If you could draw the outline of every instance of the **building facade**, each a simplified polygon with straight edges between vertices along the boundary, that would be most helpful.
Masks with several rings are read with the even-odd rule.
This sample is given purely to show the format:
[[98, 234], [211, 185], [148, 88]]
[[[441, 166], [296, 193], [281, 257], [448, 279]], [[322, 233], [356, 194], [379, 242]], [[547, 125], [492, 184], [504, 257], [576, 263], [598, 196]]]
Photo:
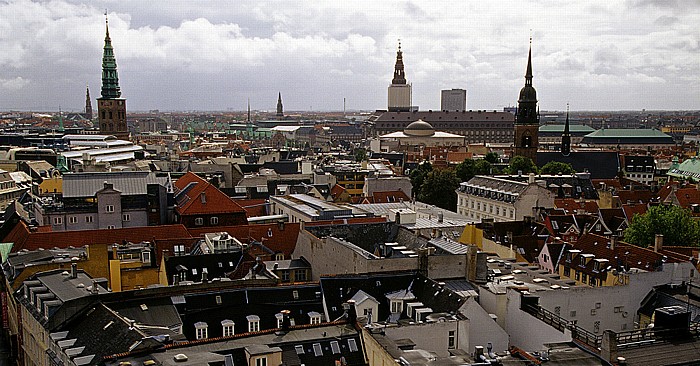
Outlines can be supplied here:
[[449, 111], [461, 112], [466, 110], [467, 92], [463, 89], [453, 89], [449, 90], [441, 90], [441, 110], [444, 111], [450, 110]]

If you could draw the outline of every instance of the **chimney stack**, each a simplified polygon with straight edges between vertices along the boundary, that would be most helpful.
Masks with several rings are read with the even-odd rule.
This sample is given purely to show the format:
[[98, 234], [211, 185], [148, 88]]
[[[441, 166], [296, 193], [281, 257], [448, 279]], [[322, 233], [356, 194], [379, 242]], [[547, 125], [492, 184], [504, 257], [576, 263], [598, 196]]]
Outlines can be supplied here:
[[443, 223], [444, 217], [444, 216], [443, 212], [438, 212], [438, 220], [437, 218], [438, 223]]
[[282, 310], [281, 312], [282, 316], [283, 314], [281, 331], [283, 335], [284, 334], [288, 333], [290, 328], [290, 315], [291, 311], [289, 310]]
[[179, 284], [179, 275], [177, 274], [175, 274], [171, 277], [173, 277], [172, 285], [174, 286], [178, 286]]
[[343, 307], [347, 316], [348, 322], [353, 325], [355, 324], [357, 320], [357, 316], [355, 306], [355, 300], [348, 300], [347, 302], [343, 303]]
[[658, 253], [662, 250], [663, 246], [663, 235], [661, 234], [656, 234], [655, 237], [654, 248], [654, 252]]
[[77, 265], [76, 263], [72, 263], [71, 266], [70, 278], [74, 279], [77, 278]]
[[613, 235], [611, 235], [610, 238], [610, 248], [611, 250], [615, 250], [616, 242], [617, 240], [617, 236]]
[[[535, 183], [535, 175], [534, 173], [530, 173], [528, 176], [528, 184], [532, 184]], [[519, 172], [520, 174], [520, 171]]]

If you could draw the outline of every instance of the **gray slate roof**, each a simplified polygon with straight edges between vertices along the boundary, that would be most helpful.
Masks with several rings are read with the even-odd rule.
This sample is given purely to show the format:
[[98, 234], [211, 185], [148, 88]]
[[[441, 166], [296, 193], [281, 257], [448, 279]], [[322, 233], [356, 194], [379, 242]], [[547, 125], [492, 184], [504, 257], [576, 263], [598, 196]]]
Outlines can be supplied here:
[[150, 172], [142, 171], [129, 171], [125, 172], [89, 173], [72, 173], [63, 175], [63, 198], [80, 197], [93, 197], [95, 193], [103, 188], [105, 182], [113, 184], [114, 188], [122, 193], [122, 195], [145, 195], [147, 192], [147, 184], [159, 184], [171, 189], [171, 183], [168, 177], [159, 177]]

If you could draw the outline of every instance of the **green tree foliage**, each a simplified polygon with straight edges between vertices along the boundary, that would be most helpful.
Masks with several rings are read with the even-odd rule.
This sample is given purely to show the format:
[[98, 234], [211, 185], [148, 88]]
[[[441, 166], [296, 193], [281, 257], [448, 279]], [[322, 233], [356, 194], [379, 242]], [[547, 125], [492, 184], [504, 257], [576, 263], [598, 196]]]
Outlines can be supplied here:
[[575, 174], [576, 172], [570, 164], [555, 161], [551, 161], [546, 164], [540, 169], [540, 174], [549, 174], [553, 175], [560, 174], [566, 175], [571, 174]]
[[455, 172], [456, 176], [459, 180], [463, 182], [467, 181], [477, 174], [475, 172], [475, 167], [476, 161], [468, 158], [462, 162], [458, 164], [455, 168]]
[[358, 162], [359, 162], [363, 161], [367, 159], [368, 155], [366, 150], [362, 148], [359, 148], [354, 151], [355, 160]]
[[520, 172], [523, 174], [535, 173], [536, 175], [538, 172], [538, 168], [531, 159], [523, 156], [514, 156], [510, 161], [510, 163], [506, 171], [509, 174], [517, 174]]
[[489, 161], [485, 160], [478, 160], [475, 165], [474, 171], [475, 170], [475, 175], [486, 175], [499, 174], [500, 172], [497, 168], [492, 165]]
[[456, 189], [458, 188], [460, 182], [453, 170], [449, 169], [436, 169], [427, 173], [418, 195], [418, 200], [447, 210], [456, 211], [457, 199]]
[[498, 153], [492, 152], [490, 152], [486, 154], [484, 160], [492, 164], [495, 164], [499, 162], [499, 157]]
[[432, 166], [428, 161], [419, 164], [417, 168], [410, 172], [409, 176], [412, 184], [414, 194], [417, 195], [420, 190], [427, 175], [427, 174], [433, 170]]
[[700, 223], [693, 218], [688, 210], [677, 206], [652, 206], [644, 215], [636, 215], [629, 226], [624, 233], [624, 240], [629, 243], [644, 247], [653, 245], [656, 234], [664, 234], [664, 245], [675, 246], [700, 246]]

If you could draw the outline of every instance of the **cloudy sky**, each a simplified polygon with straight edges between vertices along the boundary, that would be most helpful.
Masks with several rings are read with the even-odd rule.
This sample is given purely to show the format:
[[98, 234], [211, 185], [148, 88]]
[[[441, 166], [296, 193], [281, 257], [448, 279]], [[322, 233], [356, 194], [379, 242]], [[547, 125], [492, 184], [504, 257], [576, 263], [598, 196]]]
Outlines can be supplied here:
[[567, 102], [576, 110], [700, 109], [700, 0], [567, 1], [563, 0], [518, 1], [300, 1], [146, 1], [138, 0], [56, 1], [0, 0], [0, 110], [71, 110], [83, 109], [85, 85], [89, 84], [93, 98], [99, 97], [101, 60], [104, 37], [104, 13], [107, 8], [123, 96], [128, 99], [128, 110], [244, 110], [249, 97], [253, 109], [274, 110], [278, 91], [282, 93], [285, 110], [342, 110], [344, 96], [349, 110], [386, 108], [387, 88], [392, 76], [398, 38], [403, 46], [407, 78], [413, 85], [413, 101], [422, 109], [440, 109], [440, 89], [467, 88], [469, 109], [498, 109], [515, 104], [525, 70], [529, 34], [533, 36], [534, 84], [543, 110], [563, 110]]

